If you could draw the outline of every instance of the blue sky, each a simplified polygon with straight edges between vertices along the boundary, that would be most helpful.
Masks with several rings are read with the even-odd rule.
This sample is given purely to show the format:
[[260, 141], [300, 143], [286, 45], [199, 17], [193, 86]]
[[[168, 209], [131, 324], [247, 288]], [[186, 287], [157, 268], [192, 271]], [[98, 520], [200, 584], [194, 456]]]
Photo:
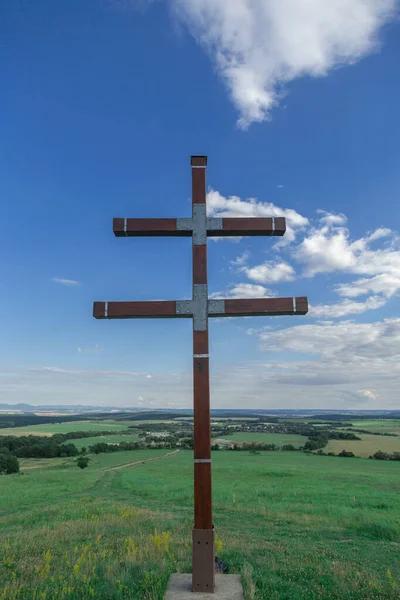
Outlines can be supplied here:
[[182, 299], [191, 294], [191, 262], [190, 239], [116, 239], [112, 234], [112, 217], [182, 217], [190, 215], [190, 154], [208, 154], [209, 214], [224, 216], [287, 216], [289, 231], [281, 243], [269, 238], [209, 242], [210, 294], [223, 297], [308, 295], [311, 309], [307, 317], [224, 319], [211, 321], [212, 403], [214, 408], [399, 408], [398, 394], [400, 327], [398, 296], [400, 288], [399, 209], [400, 29], [397, 0], [313, 0], [189, 0], [93, 0], [58, 3], [5, 0], [0, 7], [0, 108], [1, 280], [0, 402], [16, 403], [191, 407], [191, 325], [189, 321], [96, 321], [91, 316], [93, 300]]

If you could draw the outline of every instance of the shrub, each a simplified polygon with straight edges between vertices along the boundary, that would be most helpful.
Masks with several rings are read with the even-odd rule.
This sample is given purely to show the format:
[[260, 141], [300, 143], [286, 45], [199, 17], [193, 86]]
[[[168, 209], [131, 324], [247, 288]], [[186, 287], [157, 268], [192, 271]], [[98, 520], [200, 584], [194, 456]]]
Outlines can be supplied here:
[[18, 459], [12, 455], [0, 454], [0, 475], [3, 474], [7, 475], [9, 474], [18, 473], [20, 468]]
[[339, 453], [338, 456], [343, 457], [353, 457], [355, 456], [353, 452], [344, 450], [341, 450], [343, 451]]
[[281, 448], [282, 451], [296, 451], [296, 447], [291, 444], [285, 444], [287, 445], [283, 445]]
[[88, 468], [89, 458], [84, 456], [79, 456], [79, 457], [77, 460], [77, 466], [82, 469]]

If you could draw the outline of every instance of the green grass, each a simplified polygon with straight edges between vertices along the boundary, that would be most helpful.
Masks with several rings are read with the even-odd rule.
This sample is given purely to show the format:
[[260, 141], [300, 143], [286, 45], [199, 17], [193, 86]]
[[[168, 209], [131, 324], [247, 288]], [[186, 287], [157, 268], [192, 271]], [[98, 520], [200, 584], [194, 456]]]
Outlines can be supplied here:
[[[94, 456], [88, 469], [80, 471], [72, 459], [47, 461], [43, 468], [27, 470], [22, 474], [2, 477], [0, 487], [0, 599], [5, 600], [85, 600], [93, 597], [99, 600], [162, 600], [170, 572], [190, 570], [193, 487], [192, 481], [193, 455], [188, 450], [159, 460], [117, 470], [105, 470], [120, 464], [166, 455], [166, 451], [147, 450]], [[241, 573], [247, 600], [394, 600], [399, 598], [400, 572], [400, 465], [396, 463], [307, 455], [303, 453], [265, 452], [255, 455], [245, 452], [213, 452], [214, 521], [218, 535], [217, 553], [229, 566], [231, 572]]]
[[354, 440], [330, 440], [327, 447], [323, 449], [326, 452], [333, 452], [337, 454], [343, 450], [352, 451], [357, 456], [367, 458], [379, 450], [389, 453], [400, 452], [400, 437], [391, 437], [363, 434], [357, 434], [361, 439], [360, 441]]
[[14, 428], [4, 428], [0, 429], [0, 435], [11, 435], [15, 436], [30, 435], [37, 435], [50, 436], [59, 433], [67, 433], [73, 431], [101, 431], [126, 430], [130, 423], [122, 421], [118, 422], [113, 420], [107, 421], [92, 421], [88, 420], [86, 421], [77, 421], [61, 423], [54, 423], [34, 425]]
[[352, 425], [359, 428], [374, 427], [400, 427], [400, 420], [389, 420], [377, 419], [365, 420], [361, 419], [361, 420], [352, 421]]
[[368, 420], [364, 421], [360, 420], [361, 421], [353, 421], [352, 425], [356, 428], [361, 429], [367, 430], [376, 433], [392, 433], [400, 436], [400, 420]]
[[120, 435], [116, 434], [116, 435], [90, 437], [70, 440], [69, 441], [75, 445], [79, 450], [83, 447], [87, 449], [92, 445], [98, 443], [102, 443], [117, 444], [121, 442], [130, 442], [137, 441], [138, 437], [136, 434], [124, 435]]
[[279, 446], [286, 444], [291, 444], [296, 447], [299, 447], [304, 445], [308, 438], [307, 437], [295, 434], [283, 434], [249, 432], [238, 432], [224, 438], [228, 441], [233, 441], [259, 442], [271, 444], [273, 443]]

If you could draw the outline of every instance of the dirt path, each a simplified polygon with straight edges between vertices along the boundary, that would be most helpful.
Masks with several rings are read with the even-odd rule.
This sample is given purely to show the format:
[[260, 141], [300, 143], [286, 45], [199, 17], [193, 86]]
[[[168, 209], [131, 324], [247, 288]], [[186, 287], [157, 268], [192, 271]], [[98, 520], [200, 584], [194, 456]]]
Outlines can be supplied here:
[[144, 460], [141, 460], [123, 464], [112, 467], [109, 467], [102, 470], [106, 471], [111, 471], [118, 470], [124, 468], [141, 464], [144, 464], [149, 462], [166, 458], [176, 454], [180, 452], [180, 450], [179, 449], [172, 452], [167, 453], [167, 454]]

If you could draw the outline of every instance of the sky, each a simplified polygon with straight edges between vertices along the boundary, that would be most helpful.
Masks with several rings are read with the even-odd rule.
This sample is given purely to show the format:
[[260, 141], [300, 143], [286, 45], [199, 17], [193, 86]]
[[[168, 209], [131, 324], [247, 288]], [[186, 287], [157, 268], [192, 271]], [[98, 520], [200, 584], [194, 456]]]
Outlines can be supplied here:
[[212, 216], [286, 216], [288, 229], [284, 238], [249, 238], [209, 241], [209, 293], [214, 297], [308, 296], [311, 311], [305, 316], [214, 319], [210, 321], [211, 408], [399, 409], [400, 343], [400, 207], [399, 140], [400, 118], [400, 29], [398, 0], [88, 0], [51, 1], [3, 0], [0, 6], [0, 315], [0, 402], [14, 404], [186, 408], [192, 407], [192, 337], [190, 320], [95, 320], [92, 316], [92, 301], [117, 300], [187, 299], [191, 295], [191, 239], [115, 238], [112, 232], [112, 217], [188, 217], [191, 210], [190, 154], [207, 154], [208, 213]]

